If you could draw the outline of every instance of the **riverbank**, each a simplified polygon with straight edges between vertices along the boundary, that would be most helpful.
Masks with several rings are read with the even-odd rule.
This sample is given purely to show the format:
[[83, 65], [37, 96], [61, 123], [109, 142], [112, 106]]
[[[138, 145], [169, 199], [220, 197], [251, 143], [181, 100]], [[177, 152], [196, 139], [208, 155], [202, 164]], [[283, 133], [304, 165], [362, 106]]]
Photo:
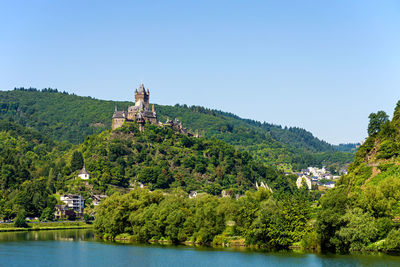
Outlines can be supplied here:
[[252, 245], [246, 245], [244, 237], [233, 237], [215, 238], [214, 242], [208, 243], [202, 243], [191, 240], [186, 241], [177, 243], [172, 242], [171, 240], [165, 239], [161, 239], [157, 240], [155, 239], [151, 239], [146, 242], [142, 242], [135, 236], [127, 234], [121, 234], [114, 237], [106, 234], [103, 236], [96, 236], [101, 239], [106, 240], [117, 242], [128, 243], [140, 243], [144, 244], [146, 243], [150, 244], [173, 245], [182, 245], [194, 247], [200, 246], [205, 247], [224, 248], [222, 247], [230, 248], [228, 247], [237, 248], [258, 248], [258, 246]]
[[28, 223], [29, 228], [24, 228], [16, 227], [15, 228], [13, 224], [0, 224], [0, 232], [6, 232], [27, 231], [31, 231], [52, 230], [57, 230], [78, 229], [89, 229], [93, 228], [93, 224], [87, 224], [83, 222], [35, 222], [33, 223]]

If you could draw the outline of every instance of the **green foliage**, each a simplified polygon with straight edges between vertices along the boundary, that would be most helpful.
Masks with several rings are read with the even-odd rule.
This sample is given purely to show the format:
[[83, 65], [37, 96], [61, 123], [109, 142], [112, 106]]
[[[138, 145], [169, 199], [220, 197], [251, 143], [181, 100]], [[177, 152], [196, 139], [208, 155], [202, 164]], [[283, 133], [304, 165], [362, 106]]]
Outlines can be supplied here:
[[391, 230], [386, 239], [384, 245], [385, 249], [392, 252], [399, 252], [400, 250], [400, 229], [394, 229], [392, 230]]
[[255, 244], [261, 246], [268, 246], [276, 248], [287, 248], [292, 244], [301, 240], [308, 231], [307, 222], [309, 218], [309, 207], [306, 200], [293, 197], [279, 201], [270, 198], [260, 203], [260, 207], [258, 211], [257, 216], [246, 233], [246, 242], [249, 244]]
[[[8, 122], [0, 121], [0, 217], [7, 219], [14, 218], [20, 208], [24, 209], [27, 216], [35, 216], [39, 217], [42, 213], [43, 209], [47, 207], [54, 208], [55, 203], [55, 199], [51, 197], [51, 192], [49, 189], [49, 184], [46, 178], [49, 174], [50, 165], [54, 165], [54, 161], [71, 146], [52, 141], [33, 130]], [[55, 179], [54, 174], [55, 171], [61, 171], [55, 165], [53, 169], [52, 179]]]
[[389, 116], [383, 111], [379, 111], [376, 113], [371, 113], [369, 116], [370, 122], [369, 120], [368, 131], [368, 135], [371, 136], [378, 133], [381, 129], [383, 124], [389, 121]]
[[[181, 105], [172, 106], [166, 106], [156, 105], [157, 114], [162, 122], [169, 118], [177, 118], [194, 133], [197, 132], [201, 135], [208, 138], [217, 138], [248, 152], [254, 157], [272, 165], [280, 164], [289, 165], [294, 169], [299, 169], [310, 166], [331, 166], [337, 169], [353, 159], [353, 153], [336, 152], [344, 149], [335, 147], [315, 137], [304, 129], [293, 127], [289, 128], [267, 123], [262, 123], [252, 120], [242, 119], [233, 114], [201, 107]], [[97, 100], [90, 97], [81, 97], [59, 92], [55, 89], [48, 88], [41, 91], [31, 88], [20, 88], [13, 91], [0, 92], [0, 119], [10, 120], [22, 125], [32, 127], [55, 140], [66, 140], [75, 144], [82, 143], [86, 136], [99, 133], [111, 127], [111, 117], [115, 106], [120, 110], [125, 109], [133, 103]], [[182, 139], [182, 145], [187, 147], [191, 144], [186, 142], [190, 139]], [[200, 172], [205, 170], [199, 163], [196, 168]]]
[[377, 229], [374, 218], [370, 215], [368, 213], [364, 213], [362, 209], [358, 208], [349, 211], [341, 218], [343, 225], [337, 232], [338, 241], [341, 243], [337, 243], [337, 250], [343, 250], [343, 248], [349, 249], [351, 251], [359, 251], [363, 249], [366, 245], [376, 240], [378, 234]]
[[83, 158], [82, 153], [78, 151], [74, 151], [74, 153], [72, 155], [71, 164], [70, 162], [71, 167], [71, 171], [74, 171], [79, 170], [83, 168], [84, 162]]
[[318, 235], [321, 242], [321, 248], [324, 250], [336, 250], [337, 246], [339, 245], [339, 241], [335, 233], [340, 230], [340, 229], [343, 224], [341, 217], [346, 213], [347, 206], [349, 202], [346, 193], [346, 189], [342, 187], [336, 187], [330, 191], [320, 199], [321, 210], [318, 214], [316, 229]]
[[396, 143], [390, 140], [384, 140], [380, 145], [379, 150], [379, 154], [377, 155], [377, 159], [383, 158], [384, 159], [388, 159], [398, 155], [399, 153], [399, 145]]
[[22, 210], [20, 210], [17, 214], [17, 215], [14, 222], [14, 227], [23, 228], [28, 228], [28, 225], [25, 219], [25, 212]]
[[196, 138], [177, 133], [170, 129], [146, 124], [144, 131], [139, 131], [137, 123], [125, 123], [124, 126], [114, 131], [106, 131], [99, 135], [88, 137], [81, 146], [88, 171], [93, 174], [91, 181], [95, 186], [110, 184], [125, 187], [136, 182], [143, 183], [151, 189], [163, 189], [175, 187], [182, 187], [188, 191], [195, 190], [202, 190], [218, 196], [222, 189], [236, 188], [240, 193], [252, 187], [255, 182], [265, 182], [274, 189], [293, 190], [295, 186], [293, 181], [288, 180], [282, 173], [271, 167], [266, 166], [252, 159], [247, 152], [240, 152], [230, 145], [215, 139]]
[[40, 217], [40, 220], [43, 221], [52, 221], [54, 218], [54, 209], [49, 208], [51, 207], [48, 207], [44, 208]]
[[338, 181], [338, 188], [329, 191], [320, 200], [321, 207], [318, 213], [317, 231], [323, 250], [339, 251], [382, 250], [396, 251], [399, 247], [398, 233], [394, 224], [400, 214], [400, 163], [398, 159], [399, 151], [400, 126], [399, 121], [398, 107], [396, 107], [394, 119], [389, 123], [387, 114], [381, 111], [370, 114], [370, 122], [368, 127], [369, 137], [356, 153], [355, 160], [349, 167], [349, 174]]
[[151, 192], [145, 189], [136, 189], [125, 195], [113, 195], [100, 205], [94, 224], [96, 232], [106, 238], [118, 238], [118, 236], [129, 236], [134, 240], [146, 242], [150, 240], [169, 240], [173, 243], [192, 241], [198, 244], [222, 243], [226, 238], [245, 237], [248, 244], [256, 244], [260, 246], [275, 246], [281, 248], [286, 248], [303, 237], [307, 229], [306, 225], [308, 218], [309, 203], [300, 197], [288, 197], [283, 200], [279, 200], [272, 196], [268, 190], [260, 190], [256, 192], [246, 192], [245, 196], [237, 200], [233, 198], [219, 198], [205, 194], [189, 200], [185, 193], [177, 189], [168, 194], [156, 190]]

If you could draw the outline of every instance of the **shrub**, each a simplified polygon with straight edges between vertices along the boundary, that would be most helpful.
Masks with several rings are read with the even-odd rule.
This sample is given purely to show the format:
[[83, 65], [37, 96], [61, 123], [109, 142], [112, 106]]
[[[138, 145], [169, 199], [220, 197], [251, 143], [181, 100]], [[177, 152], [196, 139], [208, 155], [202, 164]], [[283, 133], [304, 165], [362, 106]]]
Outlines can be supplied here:
[[25, 212], [23, 211], [19, 211], [16, 217], [14, 222], [14, 226], [20, 228], [27, 228], [29, 227], [25, 219]]
[[396, 229], [394, 229], [390, 231], [385, 241], [385, 249], [388, 251], [399, 252], [400, 250], [400, 229], [394, 230]]

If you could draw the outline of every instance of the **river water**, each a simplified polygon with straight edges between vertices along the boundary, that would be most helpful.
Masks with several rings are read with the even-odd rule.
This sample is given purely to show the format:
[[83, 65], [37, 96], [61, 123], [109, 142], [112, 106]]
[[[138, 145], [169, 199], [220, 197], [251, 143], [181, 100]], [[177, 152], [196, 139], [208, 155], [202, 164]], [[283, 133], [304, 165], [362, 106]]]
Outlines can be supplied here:
[[0, 233], [0, 266], [97, 266], [190, 266], [282, 266], [400, 266], [400, 256], [378, 255], [328, 255], [287, 252], [274, 253], [244, 249], [240, 250], [229, 249], [196, 248], [184, 246], [167, 246], [113, 243], [96, 240], [91, 230], [65, 230], [59, 231], [18, 232]]

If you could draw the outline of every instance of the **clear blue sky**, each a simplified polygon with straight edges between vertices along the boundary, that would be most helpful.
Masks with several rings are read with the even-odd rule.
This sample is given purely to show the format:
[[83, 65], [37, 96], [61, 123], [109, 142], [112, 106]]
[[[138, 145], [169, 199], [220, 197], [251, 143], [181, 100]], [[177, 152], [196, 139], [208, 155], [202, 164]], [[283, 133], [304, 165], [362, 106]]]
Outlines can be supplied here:
[[115, 100], [133, 100], [133, 90], [142, 81], [151, 91], [151, 102], [172, 105], [177, 103], [204, 106], [234, 113], [242, 117], [283, 125], [304, 127], [318, 137], [332, 143], [362, 141], [365, 137], [369, 113], [384, 109], [390, 116], [400, 96], [400, 1], [233, 1], [53, 1], [17, 1], [0, 1], [0, 90], [9, 90], [15, 87], [51, 87], [85, 96]]

